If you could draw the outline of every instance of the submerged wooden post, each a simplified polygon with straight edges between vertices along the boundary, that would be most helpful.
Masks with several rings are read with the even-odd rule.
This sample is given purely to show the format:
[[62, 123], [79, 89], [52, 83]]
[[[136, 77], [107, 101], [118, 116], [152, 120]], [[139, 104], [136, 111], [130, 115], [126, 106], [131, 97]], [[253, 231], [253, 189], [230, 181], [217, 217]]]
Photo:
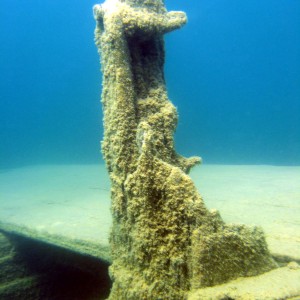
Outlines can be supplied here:
[[113, 261], [110, 272], [113, 283], [110, 299], [184, 299], [186, 293], [192, 289], [216, 285], [241, 276], [255, 275], [277, 267], [269, 253], [262, 231], [257, 228], [227, 225], [222, 220], [217, 211], [208, 211], [188, 174], [190, 168], [201, 161], [198, 157], [185, 158], [177, 154], [174, 148], [173, 134], [177, 123], [177, 111], [168, 98], [163, 72], [164, 58], [164, 48], [163, 35], [184, 25], [187, 19], [183, 12], [167, 12], [162, 0], [106, 0], [103, 4], [94, 6], [94, 14], [96, 21], [95, 39], [101, 58], [103, 77], [102, 103], [104, 114], [104, 139], [102, 143], [102, 150], [111, 181], [111, 189], [113, 224], [110, 240]]

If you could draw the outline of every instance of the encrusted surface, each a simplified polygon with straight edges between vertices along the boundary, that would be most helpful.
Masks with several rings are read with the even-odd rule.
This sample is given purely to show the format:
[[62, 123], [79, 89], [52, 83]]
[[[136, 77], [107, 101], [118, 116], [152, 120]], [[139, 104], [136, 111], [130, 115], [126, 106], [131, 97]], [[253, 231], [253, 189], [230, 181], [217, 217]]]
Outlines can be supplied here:
[[225, 225], [217, 212], [208, 211], [188, 174], [191, 167], [200, 162], [199, 158], [194, 157], [187, 159], [177, 154], [174, 148], [173, 134], [177, 123], [177, 112], [167, 95], [163, 72], [164, 56], [163, 34], [181, 27], [187, 21], [183, 12], [166, 12], [162, 1], [126, 1], [107, 0], [104, 4], [94, 6], [94, 14], [97, 22], [95, 38], [101, 57], [103, 76], [103, 86], [102, 101], [104, 113], [104, 139], [102, 143], [102, 149], [112, 184], [111, 194], [112, 200], [113, 227], [110, 239], [113, 263], [110, 269], [113, 285], [109, 299], [183, 299], [189, 290], [222, 283], [240, 276], [255, 275], [277, 267], [270, 255], [263, 235], [260, 229]]
[[0, 223], [0, 299], [29, 300], [52, 299], [83, 299], [81, 300], [103, 299], [107, 298], [110, 287], [110, 281], [108, 275], [108, 263], [104, 260], [103, 254], [94, 249], [94, 245], [87, 242], [80, 243], [71, 239], [39, 233], [24, 227]]

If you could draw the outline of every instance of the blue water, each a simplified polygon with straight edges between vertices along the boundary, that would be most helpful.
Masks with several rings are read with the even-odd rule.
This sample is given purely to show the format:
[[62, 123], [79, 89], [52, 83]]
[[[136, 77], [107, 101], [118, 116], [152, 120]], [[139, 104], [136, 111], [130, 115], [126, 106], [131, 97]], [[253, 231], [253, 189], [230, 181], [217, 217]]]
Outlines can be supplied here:
[[[178, 108], [180, 118], [176, 135], [177, 151], [185, 155], [201, 155], [206, 163], [247, 164], [300, 165], [300, 0], [253, 0], [249, 1], [199, 0], [188, 1], [176, 0], [166, 0], [168, 10], [183, 10], [188, 14], [189, 22], [184, 28], [166, 36], [166, 77], [170, 98]], [[99, 143], [102, 137], [102, 115], [100, 103], [101, 79], [99, 59], [93, 40], [94, 22], [91, 9], [95, 1], [37, 0], [28, 1], [1, 0], [0, 16], [0, 167], [16, 167], [30, 164], [93, 163], [102, 161]]]

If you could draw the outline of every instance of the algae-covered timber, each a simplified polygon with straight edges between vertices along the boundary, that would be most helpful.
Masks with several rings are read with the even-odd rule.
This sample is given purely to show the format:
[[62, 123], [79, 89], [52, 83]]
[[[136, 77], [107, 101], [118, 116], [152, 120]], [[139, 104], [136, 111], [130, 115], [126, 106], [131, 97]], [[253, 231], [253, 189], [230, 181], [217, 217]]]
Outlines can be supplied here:
[[263, 232], [260, 228], [225, 224], [217, 211], [208, 211], [188, 174], [190, 169], [201, 160], [197, 157], [185, 158], [177, 154], [174, 148], [173, 134], [177, 123], [177, 110], [168, 98], [164, 77], [164, 48], [163, 35], [184, 25], [187, 20], [184, 12], [167, 12], [162, 0], [107, 0], [103, 4], [94, 6], [94, 14], [96, 21], [95, 39], [101, 58], [103, 77], [102, 103], [104, 114], [104, 139], [102, 143], [102, 150], [111, 181], [111, 189], [113, 224], [110, 242], [112, 253], [112, 264], [110, 272], [113, 283], [110, 299], [184, 299], [190, 291], [221, 284], [240, 277], [253, 276], [272, 270], [278, 266], [269, 253]]
[[108, 274], [109, 257], [106, 251], [101, 250], [101, 245], [96, 245], [90, 242], [75, 240], [69, 237], [64, 236], [52, 235], [45, 232], [43, 233], [25, 227], [0, 222], [0, 299], [28, 300], [55, 299], [59, 300], [74, 299], [86, 300], [99, 299], [106, 299], [108, 295], [111, 284]]

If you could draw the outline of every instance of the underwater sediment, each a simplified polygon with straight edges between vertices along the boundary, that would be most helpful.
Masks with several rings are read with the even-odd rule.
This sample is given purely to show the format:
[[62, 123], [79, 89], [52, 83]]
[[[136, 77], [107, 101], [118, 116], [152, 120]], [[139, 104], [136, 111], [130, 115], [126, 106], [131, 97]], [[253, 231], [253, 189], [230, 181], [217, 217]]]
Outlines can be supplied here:
[[257, 275], [278, 267], [270, 254], [262, 230], [241, 225], [226, 225], [216, 210], [208, 210], [188, 174], [191, 168], [201, 161], [198, 157], [185, 158], [175, 152], [173, 135], [177, 124], [177, 110], [168, 98], [163, 69], [164, 63], [164, 46], [163, 35], [183, 26], [188, 21], [184, 12], [167, 12], [162, 0], [107, 0], [103, 4], [94, 6], [94, 14], [96, 21], [95, 39], [101, 58], [103, 81], [102, 102], [104, 114], [104, 138], [102, 144], [102, 150], [111, 181], [111, 189], [113, 224], [110, 240], [113, 262], [110, 268], [110, 274], [113, 281], [110, 299], [184, 299], [189, 291], [197, 289], [221, 284], [239, 277]]

